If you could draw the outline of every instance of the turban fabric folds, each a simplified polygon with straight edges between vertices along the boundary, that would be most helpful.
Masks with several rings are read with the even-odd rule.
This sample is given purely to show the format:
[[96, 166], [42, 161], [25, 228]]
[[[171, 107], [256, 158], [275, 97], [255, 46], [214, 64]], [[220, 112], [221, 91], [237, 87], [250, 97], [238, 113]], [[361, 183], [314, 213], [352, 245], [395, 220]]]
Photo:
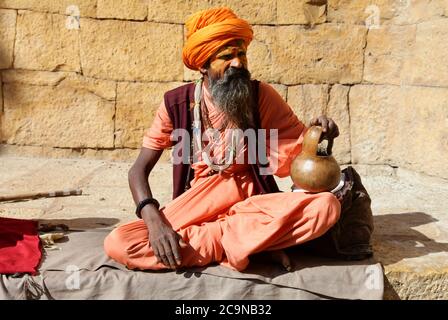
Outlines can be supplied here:
[[253, 39], [253, 32], [251, 27], [246, 20], [238, 18], [228, 7], [222, 7], [200, 11], [189, 17], [186, 22], [187, 34], [187, 39], [182, 54], [184, 64], [190, 69], [197, 70], [204, 65], [213, 54], [217, 52], [220, 47], [231, 41], [240, 39], [244, 41], [247, 47]]

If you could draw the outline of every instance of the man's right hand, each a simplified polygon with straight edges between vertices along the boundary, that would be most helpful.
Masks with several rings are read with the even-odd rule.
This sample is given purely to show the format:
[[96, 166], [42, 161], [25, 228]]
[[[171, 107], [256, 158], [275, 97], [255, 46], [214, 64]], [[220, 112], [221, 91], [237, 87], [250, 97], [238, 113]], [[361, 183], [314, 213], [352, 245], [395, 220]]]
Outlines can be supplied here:
[[171, 269], [175, 269], [182, 264], [181, 248], [188, 246], [183, 240], [180, 235], [164, 222], [161, 217], [157, 219], [151, 219], [151, 222], [146, 223], [148, 228], [150, 245], [158, 262], [161, 262]]
[[[182, 263], [180, 248], [187, 245], [181, 238], [169, 225], [164, 219], [164, 217], [154, 204], [147, 204], [141, 211], [141, 216], [147, 226], [149, 233], [149, 238], [150, 244], [158, 261], [164, 264], [169, 268], [174, 269]], [[135, 203], [138, 204], [141, 200], [152, 196], [148, 181], [148, 177], [152, 169], [162, 154], [163, 150], [154, 150], [146, 148], [141, 148], [140, 153], [136, 161], [129, 171], [128, 176], [129, 184], [133, 197]]]

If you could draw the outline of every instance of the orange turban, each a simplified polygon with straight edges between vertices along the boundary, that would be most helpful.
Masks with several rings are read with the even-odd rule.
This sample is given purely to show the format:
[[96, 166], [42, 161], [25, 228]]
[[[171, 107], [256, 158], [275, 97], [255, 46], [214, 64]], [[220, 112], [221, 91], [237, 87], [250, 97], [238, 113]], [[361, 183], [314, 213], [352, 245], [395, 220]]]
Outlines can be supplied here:
[[244, 20], [237, 17], [232, 10], [226, 7], [222, 7], [200, 11], [189, 17], [186, 22], [187, 34], [187, 40], [183, 49], [183, 62], [189, 69], [196, 70], [203, 66], [212, 55], [217, 52], [220, 47], [233, 40], [242, 39], [248, 47], [253, 38], [253, 32], [251, 26]]

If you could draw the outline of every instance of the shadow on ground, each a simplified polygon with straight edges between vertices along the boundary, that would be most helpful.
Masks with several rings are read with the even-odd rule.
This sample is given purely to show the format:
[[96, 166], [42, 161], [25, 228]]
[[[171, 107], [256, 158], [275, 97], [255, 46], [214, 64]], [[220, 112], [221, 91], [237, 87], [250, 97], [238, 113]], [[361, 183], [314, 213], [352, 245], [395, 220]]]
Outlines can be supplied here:
[[376, 258], [385, 266], [399, 262], [407, 258], [413, 258], [427, 255], [431, 253], [448, 252], [448, 243], [441, 243], [412, 228], [427, 224], [437, 222], [438, 220], [423, 212], [407, 212], [403, 213], [379, 215], [374, 216], [374, 222], [375, 230], [373, 234], [373, 245]]

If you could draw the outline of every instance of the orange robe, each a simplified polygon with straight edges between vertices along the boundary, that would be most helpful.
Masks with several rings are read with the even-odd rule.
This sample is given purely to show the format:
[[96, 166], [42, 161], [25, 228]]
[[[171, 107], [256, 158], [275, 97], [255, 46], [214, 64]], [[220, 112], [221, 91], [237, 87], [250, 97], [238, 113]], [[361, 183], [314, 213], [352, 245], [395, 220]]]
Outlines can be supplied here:
[[[228, 267], [241, 271], [247, 266], [249, 255], [266, 250], [281, 249], [313, 239], [323, 234], [337, 221], [340, 211], [340, 203], [331, 193], [312, 194], [301, 192], [295, 193], [291, 192], [257, 195], [248, 164], [233, 164], [222, 173], [209, 176], [210, 169], [202, 160], [192, 164], [195, 174], [190, 189], [169, 203], [160, 210], [177, 233], [190, 245], [182, 250], [182, 266], [202, 266], [214, 262], [219, 262]], [[268, 157], [271, 163], [277, 163], [272, 172], [279, 177], [288, 177], [291, 160], [300, 152], [305, 128], [287, 104], [272, 87], [264, 83], [260, 83], [259, 107], [262, 129], [278, 129], [278, 147], [270, 149], [268, 140]], [[166, 269], [165, 265], [157, 262], [149, 242], [148, 231], [143, 219], [120, 226], [112, 231], [105, 240], [105, 251], [110, 257], [132, 269]], [[165, 108], [162, 102], [151, 128], [144, 134], [143, 147], [160, 150], [171, 146], [170, 135], [173, 128]], [[203, 86], [204, 98], [212, 125], [216, 128], [222, 123], [223, 117], [213, 105], [209, 91]], [[219, 157], [225, 153], [225, 145], [216, 145], [213, 154]], [[246, 152], [245, 147], [240, 152]]]

